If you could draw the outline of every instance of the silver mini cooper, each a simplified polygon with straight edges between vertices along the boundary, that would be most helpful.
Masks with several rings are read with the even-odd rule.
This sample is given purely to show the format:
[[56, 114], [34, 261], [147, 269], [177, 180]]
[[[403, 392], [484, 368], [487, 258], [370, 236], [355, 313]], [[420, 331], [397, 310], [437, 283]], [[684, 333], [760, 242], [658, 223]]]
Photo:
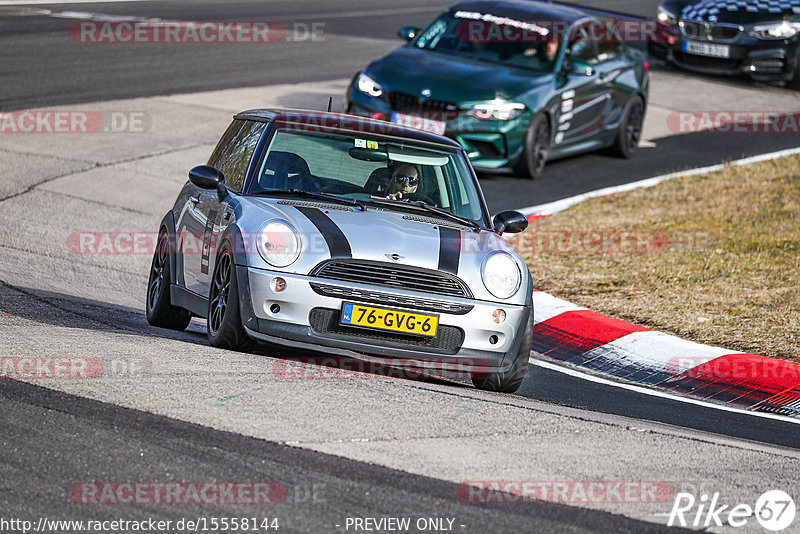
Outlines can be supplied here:
[[254, 110], [237, 114], [206, 164], [193, 168], [173, 207], [162, 219], [147, 290], [147, 320], [154, 326], [184, 330], [193, 316], [205, 317], [211, 346], [246, 351], [258, 342], [361, 359], [399, 362], [420, 369], [467, 369], [477, 388], [511, 393], [519, 388], [527, 371], [532, 331], [532, 281], [525, 262], [501, 234], [521, 232], [528, 222], [519, 212], [501, 212], [491, 220], [468, 156], [456, 142], [440, 136], [380, 121], [330, 113], [288, 110]]

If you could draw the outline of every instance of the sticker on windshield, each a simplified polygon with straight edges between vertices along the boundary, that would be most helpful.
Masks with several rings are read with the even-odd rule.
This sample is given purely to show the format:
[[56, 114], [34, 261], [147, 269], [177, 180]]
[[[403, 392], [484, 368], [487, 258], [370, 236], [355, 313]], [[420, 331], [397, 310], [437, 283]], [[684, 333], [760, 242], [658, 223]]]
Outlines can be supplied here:
[[371, 149], [375, 149], [376, 151], [379, 147], [379, 146], [377, 141], [369, 141], [368, 139], [366, 146], [366, 148]]
[[356, 138], [355, 141], [355, 147], [358, 148], [367, 148], [367, 141], [364, 139], [360, 139]]
[[547, 36], [551, 33], [549, 29], [538, 24], [494, 15], [475, 12], [463, 11], [457, 11], [454, 16], [455, 18], [487, 22], [499, 26], [507, 26], [521, 30], [532, 31], [542, 36]]

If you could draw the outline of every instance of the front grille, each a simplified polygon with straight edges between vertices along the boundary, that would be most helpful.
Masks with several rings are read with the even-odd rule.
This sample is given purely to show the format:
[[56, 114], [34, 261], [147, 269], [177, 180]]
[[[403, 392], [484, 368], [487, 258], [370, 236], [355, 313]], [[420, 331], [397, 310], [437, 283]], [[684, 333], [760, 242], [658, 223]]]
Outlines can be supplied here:
[[401, 265], [363, 260], [330, 260], [320, 264], [311, 271], [310, 275], [324, 278], [407, 290], [441, 295], [472, 298], [471, 294], [465, 283], [453, 275], [443, 272]]
[[738, 59], [708, 57], [680, 52], [676, 52], [675, 57], [680, 63], [690, 68], [696, 68], [715, 72], [736, 73], [740, 72], [742, 61]]
[[489, 159], [497, 159], [502, 157], [501, 153], [498, 149], [496, 145], [490, 142], [486, 141], [471, 139], [467, 139], [467, 141], [473, 148], [479, 152], [481, 157]]
[[681, 21], [680, 26], [682, 34], [688, 38], [697, 40], [718, 42], [725, 43], [731, 43], [737, 41], [743, 33], [743, 29], [741, 26], [726, 24], [708, 24], [692, 21]]
[[424, 337], [393, 333], [343, 326], [339, 324], [340, 311], [326, 308], [315, 308], [310, 311], [309, 320], [311, 328], [317, 334], [343, 339], [362, 340], [379, 342], [383, 346], [392, 346], [400, 348], [406, 348], [410, 346], [425, 348], [435, 352], [447, 354], [456, 354], [460, 349], [464, 339], [464, 332], [459, 328], [440, 324], [436, 337]]
[[772, 74], [784, 72], [784, 61], [781, 59], [755, 59], [751, 62], [754, 68], [754, 72], [759, 73], [770, 73]]
[[421, 99], [409, 94], [396, 91], [393, 91], [388, 94], [391, 108], [394, 110], [404, 112], [435, 112], [456, 111], [460, 108], [454, 103], [436, 100], [425, 99]]
[[316, 283], [310, 283], [312, 289], [319, 295], [349, 300], [353, 300], [387, 306], [393, 306], [439, 313], [462, 315], [469, 313], [474, 307], [470, 305], [428, 299], [392, 294]]

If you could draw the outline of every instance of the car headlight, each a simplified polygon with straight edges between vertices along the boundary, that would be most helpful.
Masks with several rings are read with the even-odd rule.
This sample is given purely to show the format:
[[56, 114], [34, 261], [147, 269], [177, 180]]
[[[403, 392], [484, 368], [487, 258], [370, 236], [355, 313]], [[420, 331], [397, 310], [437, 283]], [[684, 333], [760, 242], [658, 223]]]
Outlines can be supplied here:
[[794, 37], [800, 30], [800, 23], [784, 21], [782, 22], [778, 22], [756, 26], [750, 31], [750, 35], [759, 39], [766, 40], [780, 40]]
[[383, 93], [383, 89], [381, 85], [370, 77], [363, 73], [359, 73], [356, 83], [356, 86], [359, 91], [371, 97], [380, 97]]
[[663, 7], [662, 5], [658, 7], [657, 19], [659, 22], [673, 26], [677, 25], [678, 20], [676, 15]]
[[511, 256], [505, 252], [494, 252], [487, 255], [484, 259], [481, 269], [481, 274], [484, 285], [491, 294], [500, 299], [507, 299], [516, 294], [520, 287], [521, 283], [521, 273], [517, 264]]
[[481, 120], [491, 120], [506, 121], [515, 119], [522, 115], [526, 108], [525, 104], [510, 102], [504, 103], [494, 103], [480, 104], [476, 105], [470, 110], [470, 114]]
[[288, 266], [295, 262], [299, 256], [301, 247], [300, 236], [292, 226], [286, 221], [278, 219], [273, 219], [263, 224], [258, 233], [257, 250], [266, 262], [275, 267], [283, 268]]

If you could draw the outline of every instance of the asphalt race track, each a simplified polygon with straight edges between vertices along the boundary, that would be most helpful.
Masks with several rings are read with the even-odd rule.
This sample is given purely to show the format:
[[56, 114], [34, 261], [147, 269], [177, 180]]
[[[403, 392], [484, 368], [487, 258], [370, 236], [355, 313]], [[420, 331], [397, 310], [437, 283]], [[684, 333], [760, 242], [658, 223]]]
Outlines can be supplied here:
[[[584, 380], [532, 364], [518, 395], [495, 395], [477, 391], [462, 381], [411, 380], [348, 372], [350, 367], [311, 371], [313, 377], [287, 377], [282, 353], [236, 354], [207, 347], [203, 323], [196, 320], [184, 334], [149, 327], [142, 311], [150, 255], [76, 255], [66, 244], [73, 232], [152, 232], [173, 200], [191, 163], [205, 160], [233, 111], [261, 103], [324, 105], [328, 94], [340, 98], [348, 79], [368, 61], [400, 43], [393, 35], [400, 25], [426, 23], [445, 3], [408, 2], [236, 1], [217, 3], [196, 0], [53, 4], [0, 3], [0, 110], [36, 108], [144, 111], [152, 122], [149, 133], [100, 133], [89, 136], [0, 135], [0, 151], [6, 176], [0, 181], [0, 357], [97, 357], [110, 372], [94, 380], [0, 381], [0, 518], [117, 519], [277, 516], [283, 532], [347, 532], [347, 517], [452, 518], [455, 532], [665, 532], [671, 501], [478, 504], [457, 498], [463, 481], [658, 481], [676, 492], [719, 494], [725, 504], [754, 503], [766, 490], [799, 488], [800, 425], [661, 398]], [[678, 170], [797, 146], [796, 135], [681, 133], [668, 131], [666, 119], [672, 111], [704, 109], [790, 110], [800, 105], [797, 90], [670, 71], [655, 65], [645, 146], [630, 162], [597, 154], [553, 162], [538, 182], [511, 176], [482, 176], [482, 185], [492, 210], [524, 207]], [[66, 36], [70, 23], [96, 15], [185, 20], [278, 20], [286, 25], [323, 23], [326, 41], [268, 45], [95, 45], [72, 43]], [[274, 481], [286, 488], [286, 499], [273, 505], [76, 504], [69, 488], [86, 481]], [[585, 2], [646, 17], [653, 14], [656, 1]], [[744, 528], [719, 532], [762, 532], [754, 519]]]
[[[350, 78], [369, 61], [400, 44], [395, 33], [400, 25], [423, 25], [449, 3], [409, 1], [400, 6], [387, 0], [372, 2], [366, 7], [354, 1], [342, 3], [271, 1], [267, 10], [262, 2], [204, 2], [182, 1], [164, 2], [83, 3], [58, 5], [0, 5], [0, 48], [3, 52], [0, 68], [0, 109], [7, 110], [222, 89]], [[533, 183], [512, 177], [484, 176], [483, 190], [493, 211], [545, 203], [578, 193], [678, 170], [692, 168], [796, 146], [793, 134], [745, 134], [720, 136], [706, 133], [679, 134], [665, 130], [667, 113], [682, 110], [743, 110], [767, 111], [797, 109], [800, 93], [796, 90], [771, 87], [741, 79], [711, 78], [671, 72], [662, 73], [656, 64], [654, 75], [668, 80], [653, 84], [649, 115], [660, 112], [657, 147], [646, 145], [633, 161], [620, 161], [604, 155], [581, 156], [551, 163], [543, 179]], [[155, 18], [167, 20], [276, 20], [288, 28], [298, 28], [299, 41], [263, 45], [229, 44], [174, 46], [155, 44], [118, 44], [111, 46], [74, 42], [64, 38], [71, 23], [88, 16]], [[646, 17], [654, 14], [658, 1], [619, 0], [608, 2], [589, 0], [574, 3]], [[324, 31], [325, 43], [313, 42], [305, 33], [315, 24]], [[316, 107], [323, 109], [328, 99], [320, 97]]]

